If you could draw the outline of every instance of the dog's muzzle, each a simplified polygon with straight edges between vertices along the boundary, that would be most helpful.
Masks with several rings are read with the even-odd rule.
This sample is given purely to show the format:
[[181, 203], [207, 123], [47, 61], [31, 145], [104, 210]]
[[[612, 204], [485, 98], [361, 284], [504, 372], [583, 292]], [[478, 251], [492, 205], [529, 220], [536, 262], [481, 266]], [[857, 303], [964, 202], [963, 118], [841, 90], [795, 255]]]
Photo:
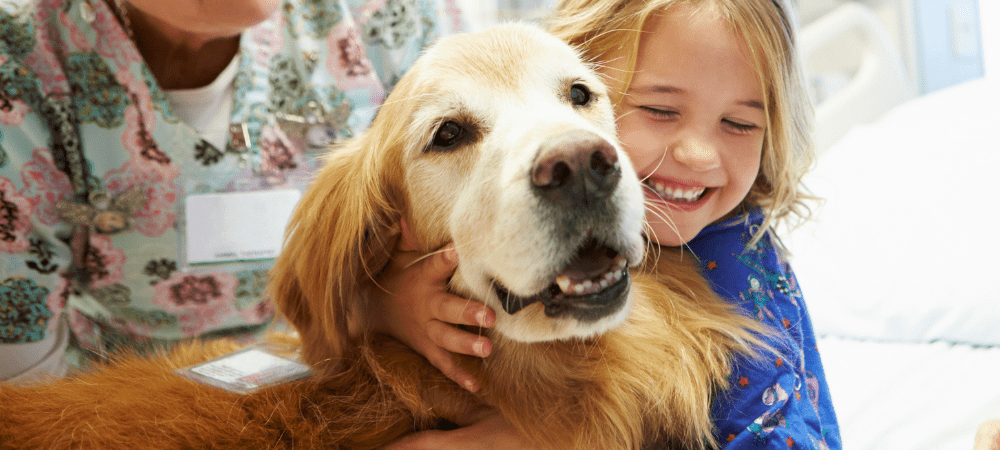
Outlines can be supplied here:
[[624, 305], [630, 284], [627, 260], [615, 250], [592, 239], [580, 249], [574, 259], [556, 276], [549, 287], [534, 295], [527, 297], [514, 295], [496, 281], [492, 283], [505, 312], [512, 315], [529, 305], [540, 301], [544, 306], [545, 315], [552, 318], [569, 316], [584, 322], [591, 322], [599, 320], [619, 310]]

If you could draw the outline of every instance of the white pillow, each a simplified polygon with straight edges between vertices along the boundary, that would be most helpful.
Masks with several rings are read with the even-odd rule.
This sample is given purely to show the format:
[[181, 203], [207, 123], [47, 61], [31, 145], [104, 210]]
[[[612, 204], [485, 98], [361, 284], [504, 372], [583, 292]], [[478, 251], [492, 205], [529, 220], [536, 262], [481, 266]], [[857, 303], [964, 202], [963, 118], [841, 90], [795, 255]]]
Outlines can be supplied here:
[[947, 341], [1000, 346], [1000, 131], [1000, 88], [995, 80], [978, 79], [901, 104], [873, 124], [855, 127], [823, 156], [805, 182], [814, 194], [827, 200], [811, 222], [783, 236], [818, 334], [907, 342]]

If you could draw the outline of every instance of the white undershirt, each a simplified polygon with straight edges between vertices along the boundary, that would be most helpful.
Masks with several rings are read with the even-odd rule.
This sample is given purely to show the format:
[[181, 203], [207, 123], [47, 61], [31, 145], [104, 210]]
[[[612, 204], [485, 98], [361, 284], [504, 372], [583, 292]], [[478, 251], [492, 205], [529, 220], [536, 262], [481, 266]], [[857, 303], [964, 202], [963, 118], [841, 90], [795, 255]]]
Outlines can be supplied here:
[[238, 53], [212, 83], [200, 88], [188, 89], [165, 90], [165, 94], [172, 105], [177, 116], [185, 123], [193, 128], [204, 139], [221, 151], [225, 151], [229, 136], [230, 115], [232, 110], [234, 89], [233, 82], [237, 74], [239, 57]]

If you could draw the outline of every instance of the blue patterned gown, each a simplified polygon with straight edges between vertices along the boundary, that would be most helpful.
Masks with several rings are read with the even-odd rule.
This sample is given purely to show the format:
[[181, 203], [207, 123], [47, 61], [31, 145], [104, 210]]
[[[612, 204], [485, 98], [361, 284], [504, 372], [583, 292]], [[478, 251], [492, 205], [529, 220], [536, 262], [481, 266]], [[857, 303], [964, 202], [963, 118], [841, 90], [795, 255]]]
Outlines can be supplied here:
[[698, 259], [704, 274], [718, 294], [737, 305], [748, 315], [779, 332], [779, 338], [771, 343], [780, 351], [781, 356], [770, 355], [762, 361], [738, 360], [730, 379], [730, 388], [718, 394], [713, 405], [713, 415], [718, 441], [729, 449], [757, 448], [778, 449], [841, 449], [839, 430], [812, 327], [803, 297], [790, 266], [772, 242], [768, 233], [754, 245], [750, 245], [751, 239], [763, 222], [763, 213], [756, 209], [706, 228], [688, 244]]

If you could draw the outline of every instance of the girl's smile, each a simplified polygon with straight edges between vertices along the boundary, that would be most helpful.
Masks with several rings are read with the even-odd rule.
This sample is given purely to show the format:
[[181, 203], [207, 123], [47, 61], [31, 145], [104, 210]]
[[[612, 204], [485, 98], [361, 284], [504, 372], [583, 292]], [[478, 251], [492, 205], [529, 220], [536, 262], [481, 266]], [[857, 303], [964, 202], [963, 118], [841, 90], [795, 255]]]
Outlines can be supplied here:
[[691, 211], [702, 206], [717, 189], [697, 183], [661, 178], [655, 175], [650, 175], [645, 177], [643, 182], [647, 199], [655, 203], [660, 202], [674, 209], [685, 211]]

